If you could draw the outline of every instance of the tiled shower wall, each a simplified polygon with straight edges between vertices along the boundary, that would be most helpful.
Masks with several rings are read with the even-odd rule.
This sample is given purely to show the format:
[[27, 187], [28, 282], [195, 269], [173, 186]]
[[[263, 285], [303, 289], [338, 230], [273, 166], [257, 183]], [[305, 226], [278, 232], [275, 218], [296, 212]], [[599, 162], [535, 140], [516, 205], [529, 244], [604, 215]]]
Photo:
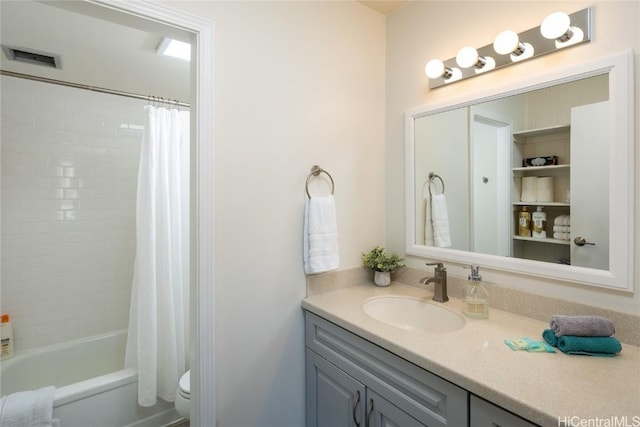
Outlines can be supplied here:
[[137, 176], [145, 101], [10, 77], [2, 76], [1, 145], [2, 182], [1, 187], [1, 311], [11, 315], [17, 351], [93, 335], [127, 327], [135, 248], [135, 203]]

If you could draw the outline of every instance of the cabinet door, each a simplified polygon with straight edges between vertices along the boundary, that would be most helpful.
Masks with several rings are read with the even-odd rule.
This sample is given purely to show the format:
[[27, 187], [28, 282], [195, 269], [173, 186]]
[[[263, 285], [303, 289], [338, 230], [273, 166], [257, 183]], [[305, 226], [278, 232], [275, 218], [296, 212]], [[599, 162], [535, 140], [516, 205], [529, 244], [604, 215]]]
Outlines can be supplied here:
[[367, 389], [367, 401], [366, 408], [365, 427], [425, 427], [426, 425], [421, 423], [417, 420], [388, 401], [370, 389]]
[[[609, 270], [609, 144], [610, 138], [609, 125], [609, 101], [572, 108], [571, 113], [571, 254], [571, 264], [577, 266]], [[572, 240], [579, 236], [594, 245], [577, 246]]]
[[364, 422], [365, 387], [359, 382], [311, 350], [306, 349], [306, 378], [307, 406], [306, 423], [307, 427], [358, 427]]
[[536, 425], [529, 422], [501, 408], [471, 394], [470, 399], [470, 427], [536, 427]]

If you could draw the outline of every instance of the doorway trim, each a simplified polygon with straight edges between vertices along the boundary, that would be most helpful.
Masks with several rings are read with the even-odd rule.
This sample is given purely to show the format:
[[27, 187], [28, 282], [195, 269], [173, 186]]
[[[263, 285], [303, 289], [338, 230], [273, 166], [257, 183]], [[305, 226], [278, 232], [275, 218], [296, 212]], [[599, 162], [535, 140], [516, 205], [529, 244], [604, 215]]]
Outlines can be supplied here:
[[511, 224], [510, 228], [503, 228], [498, 231], [498, 253], [493, 255], [508, 256], [514, 256], [511, 241], [513, 222], [510, 218], [512, 210], [511, 203], [512, 196], [509, 184], [512, 180], [511, 174], [512, 148], [511, 136], [513, 124], [511, 119], [494, 111], [471, 108], [469, 149], [470, 154], [469, 165], [472, 172], [469, 176], [470, 199], [469, 203], [473, 212], [470, 216], [470, 248], [475, 251], [476, 240], [475, 236], [477, 226], [476, 222], [474, 181], [475, 171], [474, 163], [476, 156], [476, 127], [479, 122], [495, 129], [497, 141], [497, 145], [503, 148], [502, 164], [497, 165], [497, 181], [503, 188], [497, 191], [499, 199], [497, 203], [498, 208], [496, 214], [498, 224]]
[[131, 2], [123, 0], [84, 0], [85, 6], [99, 6], [105, 19], [113, 20], [116, 14], [120, 20], [125, 19], [128, 25], [161, 25], [191, 34], [192, 48], [191, 85], [192, 150], [191, 159], [191, 233], [193, 237], [191, 251], [191, 319], [190, 323], [191, 347], [191, 395], [197, 397], [191, 401], [191, 424], [199, 426], [216, 424], [215, 408], [214, 355], [214, 276], [213, 271], [214, 249], [214, 197], [213, 96], [213, 22], [149, 1]]

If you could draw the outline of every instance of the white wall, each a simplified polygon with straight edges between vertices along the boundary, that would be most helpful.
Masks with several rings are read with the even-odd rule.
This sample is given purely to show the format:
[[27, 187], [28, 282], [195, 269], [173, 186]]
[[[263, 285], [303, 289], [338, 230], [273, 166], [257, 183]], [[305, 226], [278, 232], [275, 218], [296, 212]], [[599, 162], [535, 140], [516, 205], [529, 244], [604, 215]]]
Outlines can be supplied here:
[[165, 4], [214, 21], [215, 103], [215, 233], [216, 361], [217, 413], [219, 426], [304, 426], [304, 337], [301, 301], [307, 291], [302, 266], [302, 226], [305, 180], [313, 164], [318, 164], [331, 173], [334, 181], [342, 268], [361, 266], [360, 253], [384, 242], [385, 191], [384, 146], [384, 17], [355, 2], [170, 2]]
[[129, 125], [142, 126], [144, 116], [144, 101], [2, 76], [2, 130], [2, 285], [1, 290], [2, 312], [11, 314], [17, 351], [121, 329], [127, 327], [135, 248], [135, 203], [138, 166], [142, 128], [129, 129]]
[[[408, 108], [461, 96], [466, 92], [518, 81], [521, 75], [539, 72], [549, 68], [585, 61], [600, 56], [633, 48], [635, 52], [635, 72], [636, 106], [640, 97], [639, 67], [638, 54], [640, 50], [640, 3], [619, 1], [586, 2], [582, 1], [564, 2], [502, 2], [414, 1], [387, 17], [386, 72], [386, 123], [387, 213], [386, 222], [387, 246], [394, 251], [404, 251], [404, 212], [403, 181], [397, 177], [404, 177], [403, 114]], [[459, 48], [468, 44], [480, 46], [491, 43], [496, 34], [508, 28], [519, 32], [539, 25], [547, 14], [557, 10], [573, 12], [586, 7], [593, 7], [593, 37], [590, 43], [559, 52], [430, 91], [423, 71], [425, 63], [432, 58], [447, 59], [454, 56]], [[615, 309], [636, 314], [640, 314], [640, 269], [636, 268], [636, 294], [632, 295], [586, 287], [569, 283], [528, 278], [520, 275], [486, 270], [483, 276], [487, 281], [536, 293]], [[640, 220], [636, 214], [636, 267], [640, 264], [638, 245], [640, 233]], [[449, 271], [453, 276], [467, 277], [460, 266], [451, 265]], [[424, 260], [412, 257], [408, 261], [409, 266], [424, 267]], [[640, 151], [640, 129], [636, 124], [636, 152]], [[636, 174], [636, 189], [640, 187], [640, 177]], [[636, 156], [636, 172], [638, 168], [638, 156]]]

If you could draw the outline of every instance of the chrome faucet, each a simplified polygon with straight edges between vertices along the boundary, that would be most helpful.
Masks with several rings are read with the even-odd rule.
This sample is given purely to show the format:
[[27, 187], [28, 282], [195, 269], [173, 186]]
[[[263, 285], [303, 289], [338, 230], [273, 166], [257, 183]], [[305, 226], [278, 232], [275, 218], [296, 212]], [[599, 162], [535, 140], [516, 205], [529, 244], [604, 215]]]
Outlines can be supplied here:
[[433, 300], [440, 302], [445, 302], [449, 300], [447, 293], [447, 274], [446, 269], [442, 263], [426, 263], [427, 266], [431, 266], [435, 265], [436, 267], [434, 270], [434, 277], [425, 277], [419, 280], [419, 283], [426, 285], [433, 282], [434, 284], [434, 291]]

